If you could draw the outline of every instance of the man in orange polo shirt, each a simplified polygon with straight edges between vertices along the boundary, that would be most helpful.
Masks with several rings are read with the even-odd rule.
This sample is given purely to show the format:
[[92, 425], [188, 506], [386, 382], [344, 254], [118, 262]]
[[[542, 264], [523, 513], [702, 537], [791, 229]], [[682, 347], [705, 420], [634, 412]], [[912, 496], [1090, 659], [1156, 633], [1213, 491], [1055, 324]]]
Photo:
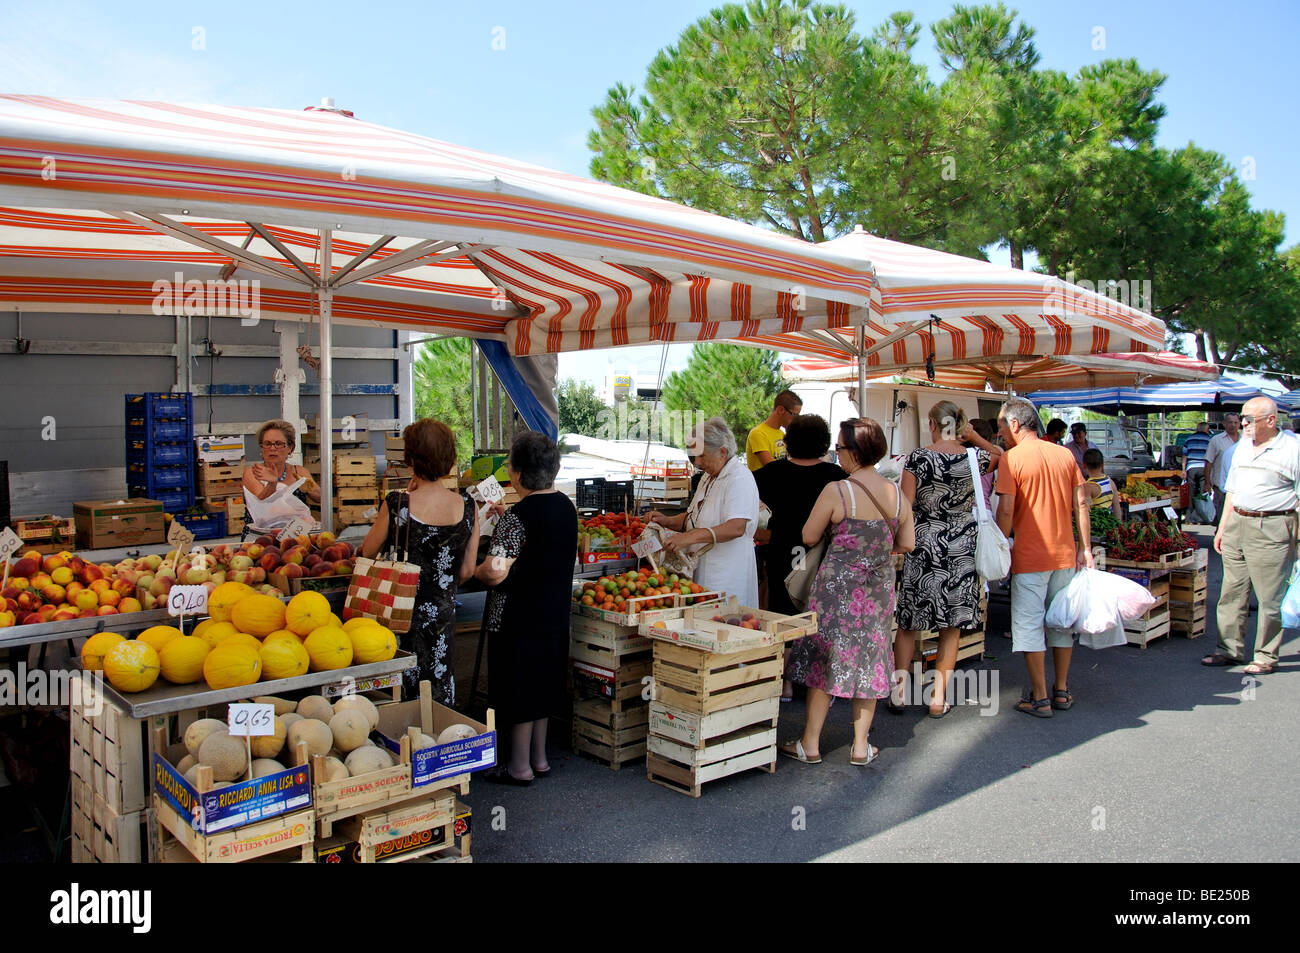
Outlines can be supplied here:
[[[1000, 498], [996, 519], [1004, 534], [1012, 539], [1011, 608], [1013, 652], [1023, 652], [1032, 688], [1015, 708], [1038, 717], [1051, 717], [1054, 710], [1070, 709], [1074, 700], [1068, 689], [1068, 675], [1074, 640], [1071, 631], [1045, 627], [1045, 613], [1053, 598], [1068, 585], [1077, 568], [1095, 566], [1091, 552], [1089, 503], [1075, 458], [1068, 448], [1037, 438], [1038, 413], [1032, 403], [1019, 397], [1005, 402], [998, 417], [999, 432], [1010, 449], [1001, 457], [996, 488]], [[1055, 682], [1050, 699], [1046, 688], [1045, 657], [1049, 645], [1053, 651]], [[1072, 522], [1078, 527], [1077, 547]]]

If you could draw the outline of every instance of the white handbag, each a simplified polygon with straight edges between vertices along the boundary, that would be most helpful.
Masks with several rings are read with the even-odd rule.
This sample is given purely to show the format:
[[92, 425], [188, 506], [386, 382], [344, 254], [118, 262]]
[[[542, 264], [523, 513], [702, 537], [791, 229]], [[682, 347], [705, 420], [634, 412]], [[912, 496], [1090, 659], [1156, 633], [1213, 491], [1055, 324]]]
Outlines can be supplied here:
[[971, 471], [976, 505], [974, 513], [977, 524], [977, 537], [975, 563], [978, 574], [987, 581], [1003, 580], [1011, 571], [1011, 547], [1009, 541], [997, 525], [986, 503], [975, 449], [968, 447], [967, 456]]

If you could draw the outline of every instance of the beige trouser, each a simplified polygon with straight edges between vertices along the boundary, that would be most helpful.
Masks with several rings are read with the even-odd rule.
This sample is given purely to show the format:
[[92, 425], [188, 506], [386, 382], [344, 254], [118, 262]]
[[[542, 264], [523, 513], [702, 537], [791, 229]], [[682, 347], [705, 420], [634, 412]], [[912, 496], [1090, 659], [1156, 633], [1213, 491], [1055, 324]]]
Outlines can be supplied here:
[[1268, 665], [1276, 665], [1282, 640], [1281, 604], [1296, 556], [1296, 515], [1248, 518], [1234, 512], [1225, 512], [1223, 518], [1226, 522], [1222, 540], [1223, 579], [1217, 613], [1220, 652], [1236, 659], [1244, 658], [1249, 592], [1253, 586], [1259, 605], [1253, 662]]

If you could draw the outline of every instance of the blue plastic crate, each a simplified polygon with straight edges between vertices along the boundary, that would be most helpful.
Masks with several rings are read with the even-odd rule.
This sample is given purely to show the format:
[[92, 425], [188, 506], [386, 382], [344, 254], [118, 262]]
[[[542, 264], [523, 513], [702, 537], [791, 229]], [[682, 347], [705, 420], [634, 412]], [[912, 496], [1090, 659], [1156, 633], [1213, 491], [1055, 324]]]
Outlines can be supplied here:
[[132, 464], [127, 467], [127, 484], [145, 487], [152, 490], [194, 489], [193, 472], [190, 466], [151, 466], [143, 464]]
[[223, 538], [226, 534], [226, 513], [185, 514], [179, 513], [174, 516], [175, 520], [185, 526], [193, 533], [196, 540], [203, 540]]
[[193, 426], [190, 420], [168, 420], [160, 419], [149, 422], [137, 421], [133, 423], [129, 421], [126, 427], [126, 436], [128, 443], [143, 442], [150, 444], [160, 441], [169, 442], [193, 442]]
[[193, 467], [193, 445], [188, 443], [166, 443], [141, 440], [132, 440], [127, 443], [126, 460], [128, 466], [136, 465], [149, 467], [170, 466]]
[[146, 486], [128, 485], [128, 498], [146, 498], [162, 503], [165, 512], [182, 512], [193, 506], [195, 502], [195, 497], [192, 489], [174, 490], [150, 492]]
[[135, 419], [148, 420], [166, 419], [191, 421], [193, 417], [192, 395], [188, 393], [164, 393], [153, 392], [141, 394], [126, 394], [126, 415], [128, 422]]

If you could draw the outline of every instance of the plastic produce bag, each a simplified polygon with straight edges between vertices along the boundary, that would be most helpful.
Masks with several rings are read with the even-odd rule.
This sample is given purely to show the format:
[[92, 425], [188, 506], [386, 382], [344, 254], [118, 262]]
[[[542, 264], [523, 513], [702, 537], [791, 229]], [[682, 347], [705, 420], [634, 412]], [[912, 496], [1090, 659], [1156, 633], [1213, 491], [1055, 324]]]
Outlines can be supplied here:
[[291, 484], [281, 485], [270, 496], [263, 500], [258, 499], [250, 493], [244, 493], [249, 520], [252, 525], [264, 529], [278, 528], [288, 525], [292, 520], [299, 518], [311, 522], [315, 522], [307, 505], [292, 494], [306, 481], [301, 478]]
[[1203, 493], [1195, 496], [1193, 502], [1192, 508], [1200, 523], [1208, 525], [1214, 523], [1215, 510], [1212, 498], [1209, 494]]
[[1095, 649], [1118, 646], [1127, 644], [1127, 637], [1122, 622], [1117, 621], [1112, 627], [1099, 634], [1084, 632], [1079, 634], [1079, 646]]
[[1088, 592], [1085, 573], [1077, 571], [1071, 582], [1053, 598], [1045, 617], [1045, 625], [1049, 627], [1074, 630], [1079, 620], [1088, 610]]
[[1124, 644], [1123, 622], [1135, 619], [1150, 609], [1156, 600], [1145, 588], [1119, 575], [1094, 569], [1085, 569], [1077, 572], [1072, 580], [1052, 601], [1045, 619], [1047, 626], [1066, 628], [1081, 634], [1080, 644], [1095, 648]]
[[1291, 580], [1282, 602], [1281, 609], [1282, 628], [1300, 628], [1300, 561], [1298, 559], [1291, 576]]

